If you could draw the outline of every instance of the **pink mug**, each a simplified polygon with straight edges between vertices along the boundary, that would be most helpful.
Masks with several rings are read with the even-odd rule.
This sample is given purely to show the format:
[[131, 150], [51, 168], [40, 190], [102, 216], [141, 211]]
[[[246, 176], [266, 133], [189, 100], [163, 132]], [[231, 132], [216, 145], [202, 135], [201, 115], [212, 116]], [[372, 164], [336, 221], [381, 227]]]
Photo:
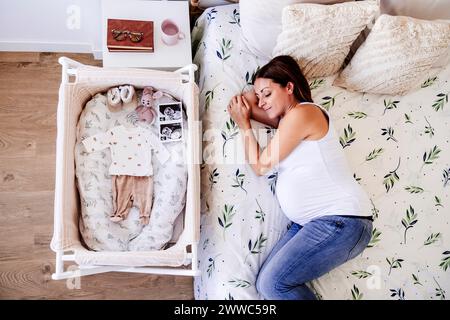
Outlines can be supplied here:
[[162, 41], [167, 45], [175, 45], [178, 41], [179, 40], [186, 38], [185, 37], [184, 33], [179, 30], [179, 28], [176, 23], [169, 19], [165, 19], [161, 24], [162, 37]]

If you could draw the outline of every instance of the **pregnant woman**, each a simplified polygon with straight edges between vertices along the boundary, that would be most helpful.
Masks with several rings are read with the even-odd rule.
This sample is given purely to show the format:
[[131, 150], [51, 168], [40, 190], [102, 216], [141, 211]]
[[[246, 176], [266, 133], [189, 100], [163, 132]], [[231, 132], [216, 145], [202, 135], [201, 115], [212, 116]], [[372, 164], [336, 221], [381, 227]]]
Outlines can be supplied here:
[[[278, 174], [276, 195], [284, 214], [293, 222], [291, 227], [275, 246], [259, 271], [256, 286], [261, 295], [267, 299], [313, 300], [317, 298], [305, 283], [319, 277], [360, 254], [370, 241], [372, 230], [372, 219], [369, 199], [353, 177], [327, 111], [320, 105], [313, 103], [309, 85], [296, 62], [290, 56], [277, 56], [258, 71], [253, 79], [254, 91], [232, 97], [227, 111], [239, 127], [244, 143], [246, 160], [257, 175], [264, 175], [276, 167]], [[260, 149], [251, 127], [250, 118], [277, 128], [277, 132], [264, 150]]]

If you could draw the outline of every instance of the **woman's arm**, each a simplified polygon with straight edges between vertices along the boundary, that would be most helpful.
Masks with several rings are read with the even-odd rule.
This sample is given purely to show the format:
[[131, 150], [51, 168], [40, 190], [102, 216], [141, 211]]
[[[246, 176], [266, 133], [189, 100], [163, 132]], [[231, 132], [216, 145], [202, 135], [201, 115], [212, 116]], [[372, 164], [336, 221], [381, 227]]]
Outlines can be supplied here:
[[310, 133], [312, 118], [304, 109], [298, 108], [290, 111], [283, 119], [280, 123], [277, 131], [265, 149], [260, 154], [260, 148], [251, 128], [244, 129], [240, 130], [244, 140], [246, 158], [254, 171], [258, 175], [265, 175], [275, 166], [287, 157], [301, 141], [305, 139]]
[[280, 118], [274, 119], [272, 119], [268, 117], [266, 112], [262, 108], [258, 107], [258, 100], [256, 95], [253, 89], [252, 90], [245, 93], [243, 95], [247, 101], [250, 107], [250, 114], [251, 118], [257, 121], [270, 126], [274, 128], [278, 128]]
[[265, 149], [260, 153], [260, 147], [251, 128], [250, 121], [246, 120], [246, 113], [249, 113], [250, 107], [245, 99], [239, 98], [233, 102], [229, 108], [231, 115], [238, 123], [243, 140], [246, 160], [257, 175], [264, 175], [268, 172], [281, 161], [287, 157], [298, 144], [310, 134], [313, 115], [304, 108], [296, 108], [292, 110], [280, 121], [278, 130]]

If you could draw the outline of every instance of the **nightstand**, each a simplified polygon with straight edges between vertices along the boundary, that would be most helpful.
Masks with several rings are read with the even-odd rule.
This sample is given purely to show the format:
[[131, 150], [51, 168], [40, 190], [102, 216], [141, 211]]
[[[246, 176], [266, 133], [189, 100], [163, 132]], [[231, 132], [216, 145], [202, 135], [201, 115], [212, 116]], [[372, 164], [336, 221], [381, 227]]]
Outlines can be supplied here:
[[[138, 1], [132, 0], [128, 1], [118, 0], [102, 0], [102, 35], [103, 67], [124, 67], [147, 68], [166, 70], [174, 70], [185, 66], [192, 63], [189, 11], [189, 1]], [[138, 20], [146, 20], [153, 21], [154, 25], [154, 53], [126, 52], [109, 52], [106, 45], [107, 18]], [[177, 44], [169, 45], [165, 44], [162, 39], [161, 23], [167, 19], [173, 21], [184, 35], [184, 39], [178, 40]]]

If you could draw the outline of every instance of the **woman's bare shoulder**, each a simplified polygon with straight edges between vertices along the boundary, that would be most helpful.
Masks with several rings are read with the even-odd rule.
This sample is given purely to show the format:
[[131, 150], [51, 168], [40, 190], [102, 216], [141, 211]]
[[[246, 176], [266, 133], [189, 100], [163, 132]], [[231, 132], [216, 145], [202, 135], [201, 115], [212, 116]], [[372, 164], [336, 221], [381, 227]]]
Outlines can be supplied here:
[[323, 115], [321, 115], [321, 111], [318, 107], [313, 104], [302, 104], [297, 106], [287, 112], [280, 122], [280, 129], [281, 127], [304, 138], [313, 134], [319, 129], [321, 132], [323, 124], [321, 122], [323, 118]]
[[291, 111], [296, 111], [292, 113], [297, 117], [301, 117], [305, 120], [307, 121], [316, 120], [321, 121], [319, 120], [323, 119], [324, 113], [320, 107], [313, 103], [301, 103], [303, 104], [299, 104]]
[[294, 118], [290, 121], [290, 128], [296, 123], [302, 132], [301, 134], [305, 140], [316, 140], [322, 138], [328, 131], [328, 116], [321, 108], [316, 105], [312, 103], [297, 105], [291, 117]]
[[313, 111], [308, 108], [305, 108], [297, 106], [290, 110], [281, 118], [279, 127], [290, 128], [295, 128], [296, 131], [300, 129], [302, 130], [306, 128], [308, 123], [313, 119]]
[[284, 118], [288, 119], [289, 118], [295, 118], [298, 120], [303, 120], [301, 121], [307, 120], [311, 120], [311, 118], [314, 118], [317, 114], [317, 110], [318, 108], [313, 104], [299, 104], [293, 108], [286, 113], [284, 117]]

